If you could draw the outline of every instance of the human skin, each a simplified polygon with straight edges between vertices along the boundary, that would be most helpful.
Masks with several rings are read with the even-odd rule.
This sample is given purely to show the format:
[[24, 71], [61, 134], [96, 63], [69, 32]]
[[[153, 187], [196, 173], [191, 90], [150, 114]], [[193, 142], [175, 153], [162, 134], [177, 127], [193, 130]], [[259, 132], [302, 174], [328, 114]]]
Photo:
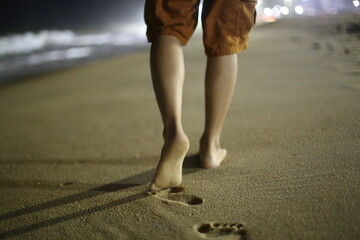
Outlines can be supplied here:
[[[155, 175], [150, 187], [154, 190], [179, 186], [182, 180], [182, 164], [189, 147], [189, 140], [183, 129], [181, 120], [182, 102], [182, 96], [185, 72], [184, 59], [182, 45], [176, 37], [168, 35], [162, 35], [155, 39], [151, 45], [150, 62], [153, 86], [160, 111], [164, 127], [163, 133], [164, 143]], [[199, 154], [202, 166], [205, 168], [217, 168], [224, 160], [227, 153], [226, 149], [220, 148], [220, 138], [225, 118], [229, 108], [234, 90], [237, 76], [237, 58], [236, 54], [216, 57], [208, 57], [207, 64], [205, 82], [205, 94], [206, 106], [205, 129], [200, 141], [200, 149]]]

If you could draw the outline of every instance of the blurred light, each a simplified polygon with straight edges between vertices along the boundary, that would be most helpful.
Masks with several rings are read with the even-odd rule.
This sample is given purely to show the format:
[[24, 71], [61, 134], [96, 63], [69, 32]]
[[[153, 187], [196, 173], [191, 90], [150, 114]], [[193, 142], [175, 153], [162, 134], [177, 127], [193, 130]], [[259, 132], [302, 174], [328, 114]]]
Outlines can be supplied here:
[[262, 0], [258, 0], [257, 3], [259, 5], [263, 4], [262, 3]]
[[284, 4], [288, 6], [288, 7], [291, 6], [292, 6], [292, 0], [284, 0]]
[[201, 24], [201, 19], [203, 8], [203, 2], [200, 2], [199, 7], [198, 18], [198, 20]]
[[304, 10], [303, 7], [298, 5], [298, 6], [295, 7], [295, 12], [300, 15], [303, 14]]
[[266, 16], [272, 16], [273, 13], [271, 8], [264, 8], [264, 10], [263, 11]]
[[360, 3], [358, 0], [354, 0], [353, 3], [355, 7], [359, 7]]
[[336, 14], [338, 13], [338, 10], [335, 8], [330, 8], [330, 13], [335, 15]]
[[280, 8], [280, 12], [284, 15], [288, 15], [290, 11], [289, 12], [289, 8], [285, 6], [283, 6]]
[[277, 5], [275, 5], [272, 9], [272, 15], [275, 17], [279, 17], [281, 15], [281, 11], [280, 10], [281, 6]]

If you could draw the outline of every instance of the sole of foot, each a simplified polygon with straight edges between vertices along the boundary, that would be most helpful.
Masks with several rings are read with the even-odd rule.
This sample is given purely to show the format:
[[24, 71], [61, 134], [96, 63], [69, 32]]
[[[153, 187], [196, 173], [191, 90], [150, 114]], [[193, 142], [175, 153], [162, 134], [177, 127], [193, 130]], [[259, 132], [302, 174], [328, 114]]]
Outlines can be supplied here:
[[156, 191], [167, 188], [175, 187], [180, 185], [182, 180], [182, 167], [184, 159], [189, 148], [189, 141], [186, 135], [182, 134], [174, 137], [170, 140], [165, 140], [165, 143], [161, 152], [160, 160], [157, 168], [155, 176], [150, 186], [151, 190]]

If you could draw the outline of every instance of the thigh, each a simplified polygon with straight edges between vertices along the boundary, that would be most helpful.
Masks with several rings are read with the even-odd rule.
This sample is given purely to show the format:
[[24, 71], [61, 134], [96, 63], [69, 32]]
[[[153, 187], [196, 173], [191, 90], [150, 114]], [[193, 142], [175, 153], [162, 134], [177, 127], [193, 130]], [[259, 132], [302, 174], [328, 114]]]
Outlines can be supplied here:
[[[238, 52], [246, 48], [248, 35], [255, 23], [256, 7], [256, 0], [204, 0], [202, 19], [204, 34], [204, 43], [206, 49], [213, 48], [214, 53], [210, 55], [225, 55]], [[216, 51], [220, 51], [222, 53], [217, 54]]]
[[147, 0], [145, 4], [145, 21], [147, 25], [147, 33], [149, 41], [158, 35], [173, 35], [179, 38], [179, 39], [184, 46], [193, 33], [195, 29], [197, 24], [198, 12], [198, 8], [200, 0]]

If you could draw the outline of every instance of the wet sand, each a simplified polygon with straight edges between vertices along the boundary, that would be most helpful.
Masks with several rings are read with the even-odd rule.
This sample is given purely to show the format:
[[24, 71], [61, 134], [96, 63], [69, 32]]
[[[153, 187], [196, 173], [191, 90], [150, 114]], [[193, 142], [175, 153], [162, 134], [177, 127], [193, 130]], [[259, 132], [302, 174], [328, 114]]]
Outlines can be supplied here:
[[[293, 21], [270, 24], [257, 29], [251, 34], [250, 49], [239, 55], [239, 79], [232, 106], [225, 124], [222, 143], [229, 151], [228, 161], [216, 170], [205, 170], [198, 168], [196, 154], [204, 120], [203, 84], [205, 60], [200, 39], [194, 39], [185, 50], [187, 71], [184, 93], [183, 115], [184, 127], [192, 144], [184, 166], [183, 188], [163, 191], [154, 196], [147, 193], [156, 166], [161, 145], [161, 122], [150, 80], [147, 49], [127, 56], [30, 78], [0, 88], [0, 199], [0, 239], [220, 239], [360, 239], [360, 120], [360, 69], [356, 35], [329, 37], [309, 30], [309, 21]], [[354, 46], [347, 55], [344, 46]]]

